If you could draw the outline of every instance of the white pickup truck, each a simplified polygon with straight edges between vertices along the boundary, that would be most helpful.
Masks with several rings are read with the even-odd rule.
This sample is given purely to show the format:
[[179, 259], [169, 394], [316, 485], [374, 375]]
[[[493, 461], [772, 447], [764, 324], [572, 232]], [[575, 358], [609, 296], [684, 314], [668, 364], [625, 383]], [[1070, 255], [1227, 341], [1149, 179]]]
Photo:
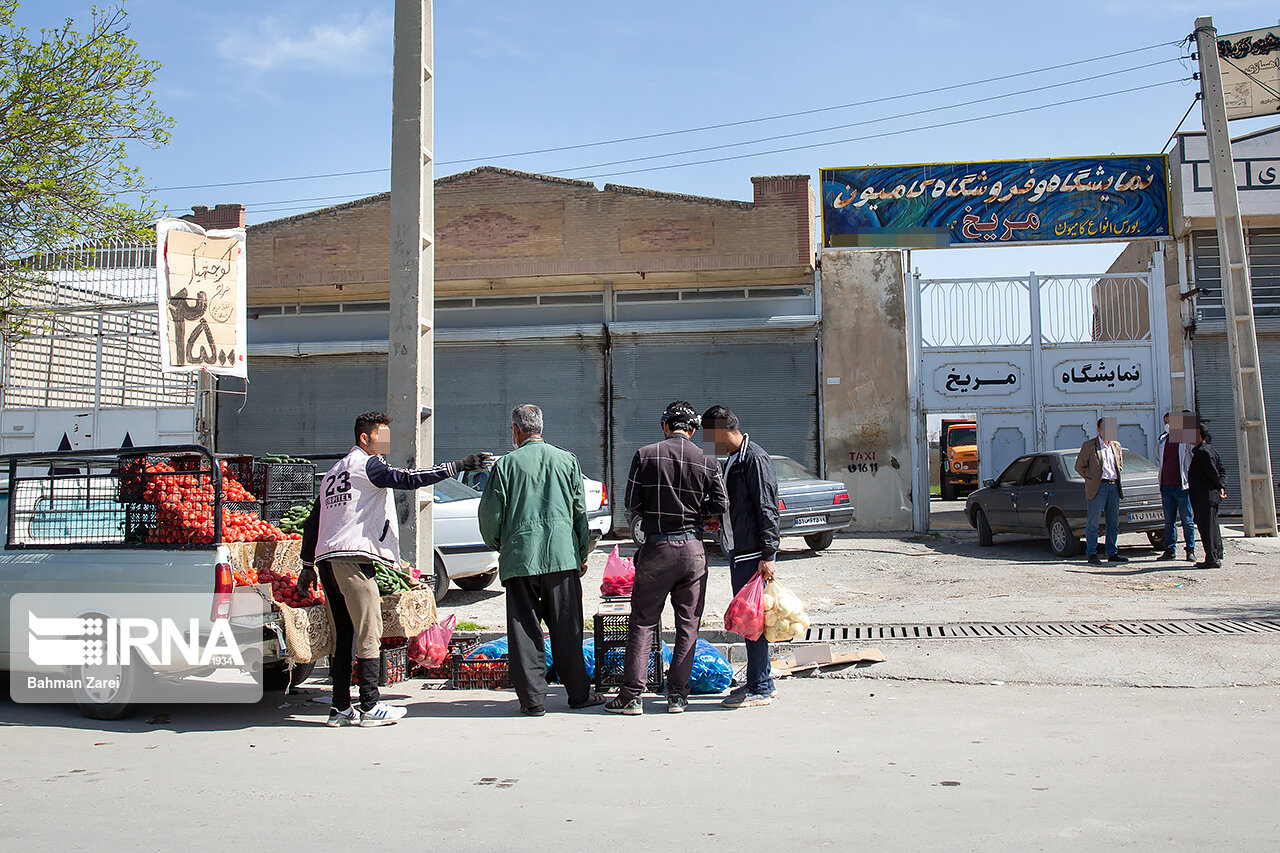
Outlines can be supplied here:
[[[14, 596], [25, 593], [41, 595], [73, 593], [87, 601], [118, 601], [122, 593], [137, 599], [141, 593], [173, 593], [175, 598], [143, 596], [149, 601], [199, 601], [200, 632], [206, 636], [216, 619], [233, 617], [246, 596], [257, 598], [257, 623], [249, 630], [262, 632], [260, 650], [245, 659], [245, 668], [267, 687], [280, 689], [290, 677], [282, 633], [273, 617], [265, 616], [260, 595], [250, 587], [235, 591], [231, 552], [222, 535], [222, 478], [219, 464], [206, 448], [195, 445], [110, 451], [35, 453], [0, 457], [0, 601], [0, 670], [23, 668], [33, 639], [22, 624], [12, 624], [11, 607]], [[156, 535], [158, 507], [141, 500], [143, 473], [129, 474], [128, 460], [146, 458], [148, 454], [182, 455], [198, 470], [181, 475], [191, 481], [202, 478], [212, 485], [216, 510], [208, 514], [211, 525], [208, 535], [192, 535], [189, 542], [178, 544]], [[73, 691], [75, 700], [89, 717], [109, 720], [125, 714], [147, 680], [209, 676], [212, 669], [175, 660], [168, 665], [93, 666], [67, 667], [67, 682], [86, 685]], [[298, 665], [291, 672], [295, 685], [310, 674], [311, 665]], [[96, 606], [91, 615], [113, 616]], [[177, 504], [179, 514], [189, 507]]]

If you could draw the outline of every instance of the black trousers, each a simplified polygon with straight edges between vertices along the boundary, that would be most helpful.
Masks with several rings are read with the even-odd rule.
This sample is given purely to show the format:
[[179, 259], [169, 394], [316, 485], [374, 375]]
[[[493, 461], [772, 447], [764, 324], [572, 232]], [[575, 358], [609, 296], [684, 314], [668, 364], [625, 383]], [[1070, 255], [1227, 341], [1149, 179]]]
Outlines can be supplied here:
[[581, 577], [578, 571], [563, 571], [533, 576], [512, 578], [505, 584], [509, 655], [509, 669], [513, 686], [523, 708], [543, 708], [547, 689], [546, 672], [547, 668], [541, 621], [547, 624], [556, 671], [566, 690], [570, 706], [586, 703], [591, 693], [583, 656], [584, 624]]
[[665, 542], [646, 541], [635, 555], [636, 574], [631, 599], [631, 612], [624, 663], [623, 685], [618, 698], [625, 702], [638, 698], [644, 691], [647, 679], [654, 633], [660, 630], [660, 622], [666, 599], [670, 595], [675, 621], [675, 644], [666, 681], [668, 694], [687, 698], [695, 645], [705, 604], [707, 569], [704, 546], [700, 540], [692, 540]]
[[1193, 502], [1192, 508], [1194, 521], [1205, 553], [1205, 562], [1213, 566], [1221, 565], [1224, 556], [1222, 539], [1218, 517], [1219, 506], [1215, 503], [1205, 502]]

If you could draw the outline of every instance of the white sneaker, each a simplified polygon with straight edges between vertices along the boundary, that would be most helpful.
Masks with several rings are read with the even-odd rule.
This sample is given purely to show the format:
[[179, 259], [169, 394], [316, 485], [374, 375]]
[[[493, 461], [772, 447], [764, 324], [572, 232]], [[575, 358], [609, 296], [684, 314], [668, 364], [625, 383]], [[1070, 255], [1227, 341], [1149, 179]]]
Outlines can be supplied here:
[[354, 706], [350, 706], [344, 710], [339, 710], [331, 706], [326, 724], [328, 727], [339, 727], [345, 725], [355, 725], [359, 723], [359, 714]]
[[389, 725], [395, 724], [398, 720], [406, 716], [408, 709], [398, 706], [392, 706], [379, 702], [372, 709], [360, 711], [359, 725], [363, 727], [369, 727]]

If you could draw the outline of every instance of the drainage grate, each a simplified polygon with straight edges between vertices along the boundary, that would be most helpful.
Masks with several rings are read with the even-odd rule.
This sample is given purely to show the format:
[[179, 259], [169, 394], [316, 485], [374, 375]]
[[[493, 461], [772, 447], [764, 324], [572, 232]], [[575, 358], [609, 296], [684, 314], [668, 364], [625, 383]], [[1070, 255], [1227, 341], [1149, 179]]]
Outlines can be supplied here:
[[877, 640], [1075, 638], [1213, 635], [1270, 634], [1280, 635], [1280, 620], [1243, 619], [1239, 620], [1152, 620], [1081, 622], [916, 624], [856, 625], [814, 625], [806, 634], [804, 642], [828, 642]]

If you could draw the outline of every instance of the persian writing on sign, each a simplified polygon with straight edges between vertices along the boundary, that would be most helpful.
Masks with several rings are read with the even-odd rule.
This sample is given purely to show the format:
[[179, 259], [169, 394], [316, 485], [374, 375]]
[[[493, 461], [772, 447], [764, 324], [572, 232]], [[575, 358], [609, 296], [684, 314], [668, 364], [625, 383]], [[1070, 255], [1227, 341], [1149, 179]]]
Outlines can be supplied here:
[[232, 369], [243, 358], [237, 308], [240, 255], [240, 241], [234, 238], [205, 236], [180, 230], [170, 230], [166, 236], [165, 259], [168, 275], [166, 313], [168, 325], [169, 363], [176, 368]]
[[1167, 168], [1164, 156], [1139, 155], [1084, 158], [821, 169], [824, 247], [871, 247], [896, 245], [940, 248], [950, 246], [1119, 240], [1169, 235]]

